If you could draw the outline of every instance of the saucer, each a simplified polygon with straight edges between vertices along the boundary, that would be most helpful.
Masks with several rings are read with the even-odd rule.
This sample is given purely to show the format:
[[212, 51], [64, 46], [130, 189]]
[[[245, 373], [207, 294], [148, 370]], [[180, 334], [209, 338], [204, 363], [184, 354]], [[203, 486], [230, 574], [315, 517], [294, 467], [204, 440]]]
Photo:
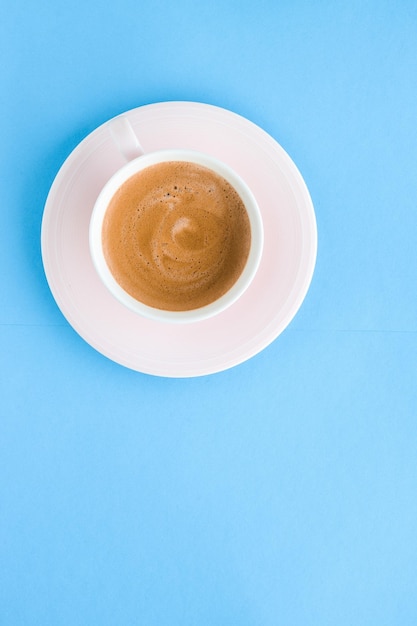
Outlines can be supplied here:
[[89, 250], [89, 222], [94, 203], [105, 182], [125, 163], [110, 134], [108, 123], [103, 124], [90, 134], [74, 149], [58, 172], [47, 199], [42, 224], [42, 255], [46, 276], [53, 295], [64, 316], [83, 339], [108, 358], [138, 372], [167, 377], [194, 377], [222, 371], [243, 362], [258, 353], [276, 339], [295, 316], [309, 288], [315, 265], [317, 246], [317, 232], [314, 210], [308, 190], [296, 166], [280, 145], [262, 129], [241, 116], [215, 106], [190, 102], [164, 102], [136, 108], [125, 113], [145, 151], [182, 147], [208, 153], [228, 164], [244, 178], [257, 199], [263, 217], [265, 236], [263, 257], [255, 278], [243, 296], [228, 309], [214, 318], [186, 325], [170, 325], [143, 318], [127, 309], [111, 296], [94, 270]]

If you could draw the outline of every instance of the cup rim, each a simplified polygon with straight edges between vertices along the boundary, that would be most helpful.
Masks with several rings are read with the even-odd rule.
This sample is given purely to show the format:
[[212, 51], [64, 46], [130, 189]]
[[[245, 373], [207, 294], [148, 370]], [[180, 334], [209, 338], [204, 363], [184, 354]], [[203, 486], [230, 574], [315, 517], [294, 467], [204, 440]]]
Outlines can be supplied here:
[[[153, 320], [172, 323], [189, 323], [203, 320], [221, 313], [240, 298], [252, 282], [261, 261], [264, 237], [262, 218], [256, 198], [245, 181], [232, 167], [215, 157], [199, 151], [184, 149], [166, 149], [146, 153], [129, 161], [116, 171], [104, 185], [95, 202], [91, 216], [89, 230], [89, 240], [90, 254], [96, 271], [105, 287], [119, 302], [135, 313]], [[102, 224], [109, 202], [121, 185], [138, 172], [152, 165], [170, 161], [180, 161], [191, 162], [207, 167], [226, 179], [236, 189], [244, 204], [250, 221], [251, 233], [251, 245], [248, 258], [241, 274], [229, 290], [213, 302], [198, 308], [182, 311], [175, 311], [160, 309], [144, 304], [125, 291], [116, 280], [108, 267], [101, 245]]]

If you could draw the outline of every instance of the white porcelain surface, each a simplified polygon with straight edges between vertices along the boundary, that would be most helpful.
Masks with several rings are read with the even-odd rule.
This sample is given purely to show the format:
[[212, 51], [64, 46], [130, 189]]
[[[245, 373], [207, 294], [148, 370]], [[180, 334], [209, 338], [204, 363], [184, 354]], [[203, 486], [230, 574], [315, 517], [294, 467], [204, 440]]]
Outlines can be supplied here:
[[[134, 312], [154, 320], [169, 323], [192, 323], [217, 315], [237, 301], [250, 285], [260, 264], [263, 246], [263, 233], [262, 218], [255, 197], [244, 181], [227, 165], [209, 155], [197, 151], [172, 149], [153, 152], [142, 155], [128, 162], [110, 178], [100, 193], [93, 208], [89, 231], [90, 250], [93, 262], [98, 274], [105, 285], [120, 302]], [[102, 225], [110, 201], [120, 186], [136, 173], [150, 166], [166, 161], [187, 161], [208, 167], [227, 180], [238, 193], [245, 205], [251, 226], [251, 247], [247, 262], [241, 275], [229, 291], [216, 301], [198, 309], [177, 312], [155, 309], [140, 302], [124, 291], [114, 278], [106, 262], [102, 247]]]
[[214, 156], [232, 167], [248, 184], [255, 196], [262, 214], [265, 235], [262, 259], [256, 276], [242, 297], [225, 311], [213, 318], [191, 324], [171, 325], [138, 316], [114, 299], [100, 280], [94, 268], [89, 252], [89, 224], [94, 203], [104, 184], [125, 162], [110, 135], [108, 122], [101, 126], [84, 139], [70, 155], [58, 173], [47, 198], [42, 227], [42, 254], [47, 279], [58, 306], [70, 324], [89, 344], [112, 360], [137, 371], [166, 377], [190, 377], [214, 373], [241, 363], [266, 347], [285, 329], [300, 307], [309, 287], [314, 270], [317, 247], [317, 232], [313, 206], [306, 186], [296, 166], [279, 144], [260, 128], [244, 118], [224, 109], [204, 104], [185, 102], [166, 102], [135, 108], [126, 114], [145, 151], [179, 148], [201, 151]]

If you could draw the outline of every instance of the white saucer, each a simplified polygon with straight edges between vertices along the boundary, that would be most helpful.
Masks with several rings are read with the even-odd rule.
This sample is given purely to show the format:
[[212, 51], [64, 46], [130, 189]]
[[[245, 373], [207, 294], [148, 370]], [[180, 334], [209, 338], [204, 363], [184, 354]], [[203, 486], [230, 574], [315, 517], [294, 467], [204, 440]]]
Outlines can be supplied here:
[[229, 164], [246, 180], [257, 199], [263, 216], [265, 233], [264, 253], [257, 276], [243, 297], [226, 311], [214, 318], [189, 325], [172, 326], [142, 318], [122, 306], [107, 291], [96, 274], [90, 258], [88, 236], [90, 215], [97, 195], [106, 180], [125, 163], [111, 137], [107, 123], [99, 127], [83, 140], [69, 156], [58, 173], [47, 198], [42, 225], [42, 254], [46, 275], [54, 298], [69, 323], [94, 348], [117, 363], [140, 372], [167, 377], [193, 377], [219, 372], [243, 362], [269, 345], [287, 326], [298, 310], [309, 288], [316, 260], [317, 234], [314, 210], [308, 190], [297, 168], [281, 146], [259, 127], [232, 112], [210, 105], [188, 102], [166, 102], [141, 107], [125, 112], [145, 151], [179, 147], [207, 152]]

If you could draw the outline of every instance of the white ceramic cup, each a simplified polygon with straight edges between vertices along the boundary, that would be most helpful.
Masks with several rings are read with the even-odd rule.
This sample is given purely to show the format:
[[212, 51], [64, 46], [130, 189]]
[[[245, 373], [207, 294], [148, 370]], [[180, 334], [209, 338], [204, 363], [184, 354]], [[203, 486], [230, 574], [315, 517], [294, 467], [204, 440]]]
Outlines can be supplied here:
[[[245, 182], [233, 169], [213, 156], [191, 150], [175, 149], [163, 150], [141, 154], [141, 148], [126, 118], [116, 118], [117, 123], [111, 130], [114, 140], [127, 159], [131, 159], [109, 179], [101, 191], [95, 203], [90, 222], [89, 239], [91, 256], [97, 273], [111, 294], [122, 304], [139, 315], [158, 321], [172, 323], [189, 323], [199, 321], [219, 314], [238, 300], [250, 285], [257, 271], [261, 258], [263, 246], [263, 228], [260, 210], [253, 194]], [[130, 177], [149, 166], [168, 161], [186, 161], [207, 167], [227, 180], [235, 189], [243, 201], [249, 218], [251, 230], [251, 246], [246, 264], [238, 279], [226, 293], [213, 302], [197, 309], [182, 311], [173, 311], [158, 309], [144, 304], [127, 293], [114, 278], [106, 262], [102, 246], [102, 225], [109, 204], [115, 193]]]

